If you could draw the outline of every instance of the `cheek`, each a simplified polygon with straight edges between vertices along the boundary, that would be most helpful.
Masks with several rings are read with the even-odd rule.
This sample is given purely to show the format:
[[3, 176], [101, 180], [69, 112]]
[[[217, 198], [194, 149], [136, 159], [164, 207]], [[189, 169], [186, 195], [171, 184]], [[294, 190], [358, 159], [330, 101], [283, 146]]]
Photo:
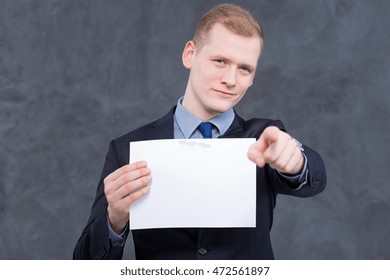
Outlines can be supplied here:
[[239, 89], [241, 93], [242, 91], [242, 94], [246, 94], [245, 93], [248, 89], [253, 83], [253, 79], [251, 78], [244, 78], [246, 79], [242, 79], [240, 83], [238, 83]]
[[198, 86], [206, 91], [207, 89], [215, 87], [218, 83], [219, 79], [217, 74], [213, 71], [205, 70], [207, 71], [202, 71], [198, 73], [197, 79], [196, 81], [198, 84]]
[[212, 66], [207, 65], [209, 66], [205, 66], [201, 72], [200, 70], [200, 74], [204, 80], [214, 80], [218, 75], [218, 71], [217, 71], [212, 68]]
[[212, 81], [216, 79], [221, 76], [221, 74], [222, 70], [217, 68], [213, 63], [209, 62], [205, 63], [203, 63], [199, 69], [199, 74], [202, 78], [204, 80], [208, 81]]

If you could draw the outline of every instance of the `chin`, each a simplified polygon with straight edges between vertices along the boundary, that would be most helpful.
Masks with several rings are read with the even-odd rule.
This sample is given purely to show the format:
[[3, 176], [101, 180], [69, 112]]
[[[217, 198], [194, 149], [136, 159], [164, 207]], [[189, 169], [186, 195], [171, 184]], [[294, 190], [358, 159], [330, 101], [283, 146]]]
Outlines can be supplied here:
[[222, 100], [217, 100], [214, 104], [210, 104], [208, 112], [213, 112], [215, 115], [223, 113], [227, 111], [232, 108], [235, 104], [231, 102], [229, 102]]

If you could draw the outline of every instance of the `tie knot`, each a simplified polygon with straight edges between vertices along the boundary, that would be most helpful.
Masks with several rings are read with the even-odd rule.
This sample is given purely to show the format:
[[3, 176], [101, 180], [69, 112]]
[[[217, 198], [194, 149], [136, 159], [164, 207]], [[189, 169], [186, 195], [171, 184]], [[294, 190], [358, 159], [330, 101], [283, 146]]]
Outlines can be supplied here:
[[202, 122], [198, 127], [199, 130], [203, 136], [203, 138], [212, 138], [212, 124], [209, 122]]

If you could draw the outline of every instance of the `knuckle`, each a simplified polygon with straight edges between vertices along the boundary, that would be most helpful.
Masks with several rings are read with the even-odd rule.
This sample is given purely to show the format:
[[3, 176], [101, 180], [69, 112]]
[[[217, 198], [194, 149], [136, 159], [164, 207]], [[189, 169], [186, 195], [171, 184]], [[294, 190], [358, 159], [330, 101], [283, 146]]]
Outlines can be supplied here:
[[275, 164], [276, 166], [281, 169], [285, 169], [287, 164], [283, 160], [279, 159], [275, 162]]
[[147, 170], [145, 169], [139, 169], [137, 172], [137, 176], [140, 177], [147, 175]]
[[126, 184], [132, 182], [134, 179], [133, 173], [127, 173], [125, 174], [124, 174], [122, 178], [123, 182], [121, 183]]
[[110, 185], [111, 181], [110, 176], [106, 176], [103, 180], [104, 187], [105, 186]]
[[127, 173], [135, 170], [133, 169], [136, 169], [137, 165], [136, 163], [135, 163], [130, 164], [126, 165], [125, 170], [124, 168], [125, 173]]
[[130, 183], [125, 184], [125, 187], [128, 192], [132, 192], [134, 189], [134, 184], [132, 182], [128, 182]]
[[267, 162], [271, 163], [276, 164], [277, 160], [277, 157], [273, 155], [265, 155], [265, 158]]
[[135, 192], [128, 196], [130, 204], [131, 203], [132, 203], [139, 199], [140, 197], [140, 196], [139, 192]]
[[108, 196], [112, 193], [112, 189], [109, 185], [105, 185], [104, 188], [104, 193], [107, 197]]
[[149, 176], [144, 176], [146, 177], [142, 177], [140, 180], [141, 184], [144, 185], [148, 184], [149, 180]]
[[151, 174], [150, 173], [150, 169], [149, 168], [145, 168], [141, 170], [141, 175], [144, 176]]
[[113, 204], [115, 201], [115, 197], [113, 192], [111, 191], [107, 191], [109, 192], [105, 192], [106, 199], [108, 203], [109, 204]]
[[127, 165], [123, 166], [120, 170], [120, 172], [119, 176], [123, 176], [131, 172], [133, 169], [131, 165]]
[[126, 173], [122, 175], [122, 180], [125, 182], [131, 181], [131, 173]]
[[140, 189], [140, 192], [141, 196], [146, 194], [147, 192], [147, 187], [143, 187], [145, 188]]

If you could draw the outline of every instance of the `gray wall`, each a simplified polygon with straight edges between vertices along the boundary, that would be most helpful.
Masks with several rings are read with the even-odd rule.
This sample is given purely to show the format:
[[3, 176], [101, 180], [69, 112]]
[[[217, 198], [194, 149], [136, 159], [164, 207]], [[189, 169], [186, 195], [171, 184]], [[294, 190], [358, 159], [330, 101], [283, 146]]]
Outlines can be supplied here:
[[[89, 215], [109, 140], [165, 114], [184, 92], [188, 74], [181, 64], [181, 52], [187, 40], [191, 38], [195, 23], [203, 13], [218, 1], [186, 1], [178, 0], [160, 1], [14, 0], [0, 0], [0, 259], [68, 259]], [[326, 163], [328, 174], [327, 190], [317, 197], [304, 199], [279, 196], [272, 236], [276, 257], [280, 259], [390, 259], [390, 185], [388, 179], [390, 155], [389, 113], [390, 105], [389, 85], [390, 75], [390, 1], [384, 1], [321, 0], [281, 1], [236, 1], [251, 11], [262, 24], [265, 31], [265, 49], [255, 83], [236, 109], [244, 118], [257, 117], [279, 118], [284, 121], [291, 134], [321, 153]], [[124, 257], [132, 258], [132, 245], [129, 241]]]

